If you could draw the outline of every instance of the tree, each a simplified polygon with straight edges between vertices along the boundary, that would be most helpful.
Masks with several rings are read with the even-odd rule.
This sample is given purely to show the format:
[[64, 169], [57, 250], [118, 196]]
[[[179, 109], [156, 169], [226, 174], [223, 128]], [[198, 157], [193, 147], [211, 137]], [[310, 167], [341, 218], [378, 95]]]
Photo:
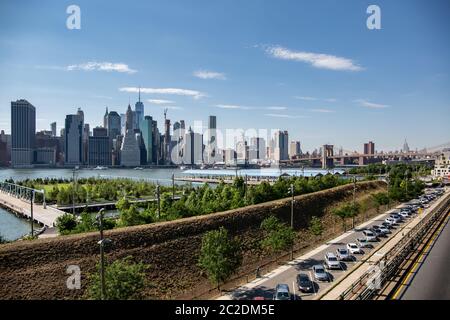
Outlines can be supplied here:
[[389, 198], [387, 193], [383, 192], [380, 192], [373, 194], [372, 197], [374, 203], [376, 207], [377, 213], [379, 213], [379, 210], [382, 205], [387, 205], [389, 202]]
[[[143, 298], [143, 290], [146, 285], [145, 272], [149, 267], [141, 262], [139, 263], [133, 263], [130, 256], [124, 259], [115, 261], [105, 267], [105, 300], [134, 300]], [[101, 291], [100, 264], [97, 264], [97, 272], [89, 276], [90, 285], [87, 290], [87, 298], [97, 300], [101, 299]]]
[[72, 214], [66, 213], [61, 216], [59, 216], [56, 220], [56, 226], [58, 230], [58, 232], [62, 235], [70, 234], [77, 226], [77, 222], [75, 217]]
[[287, 250], [293, 245], [295, 237], [295, 233], [293, 229], [280, 221], [275, 216], [271, 216], [263, 220], [261, 224], [261, 228], [264, 232], [265, 236], [261, 243], [263, 247], [275, 253]]
[[242, 257], [240, 249], [240, 245], [238, 241], [229, 237], [228, 232], [225, 228], [221, 227], [217, 230], [209, 231], [203, 236], [201, 248], [198, 262], [200, 267], [205, 270], [211, 282], [215, 284], [220, 292], [220, 284], [226, 281], [240, 266], [242, 262]]
[[323, 226], [321, 221], [318, 217], [314, 216], [311, 219], [309, 229], [315, 236], [319, 236], [322, 235], [323, 231]]
[[345, 220], [348, 215], [346, 208], [342, 207], [337, 207], [339, 208], [334, 208], [332, 211], [332, 213], [342, 219], [342, 223], [344, 232], [346, 231], [346, 227]]
[[7, 243], [7, 239], [6, 241], [0, 233], [0, 244], [2, 244]]

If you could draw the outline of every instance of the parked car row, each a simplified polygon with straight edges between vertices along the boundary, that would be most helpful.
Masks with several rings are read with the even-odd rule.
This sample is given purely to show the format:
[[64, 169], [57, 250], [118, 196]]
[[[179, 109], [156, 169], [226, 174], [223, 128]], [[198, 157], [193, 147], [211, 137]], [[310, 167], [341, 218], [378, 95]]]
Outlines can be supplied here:
[[[380, 238], [387, 238], [397, 226], [401, 224], [418, 212], [418, 210], [443, 194], [445, 190], [437, 189], [424, 195], [419, 198], [412, 201], [400, 209], [393, 211], [380, 225], [373, 225], [366, 229], [362, 230], [361, 236], [357, 238], [355, 242], [348, 243], [343, 247], [338, 248], [333, 252], [325, 252], [323, 263], [313, 265], [311, 270], [313, 279], [311, 279], [308, 273], [302, 272], [298, 274], [296, 280], [299, 291], [306, 293], [311, 293], [316, 291], [316, 289], [314, 281], [321, 282], [332, 282], [332, 277], [327, 270], [344, 270], [344, 262], [356, 261], [355, 255], [362, 255], [365, 253], [363, 249], [373, 249], [375, 243], [380, 241]], [[286, 284], [277, 284], [274, 296], [274, 300], [290, 300], [292, 297], [289, 291], [289, 286]]]

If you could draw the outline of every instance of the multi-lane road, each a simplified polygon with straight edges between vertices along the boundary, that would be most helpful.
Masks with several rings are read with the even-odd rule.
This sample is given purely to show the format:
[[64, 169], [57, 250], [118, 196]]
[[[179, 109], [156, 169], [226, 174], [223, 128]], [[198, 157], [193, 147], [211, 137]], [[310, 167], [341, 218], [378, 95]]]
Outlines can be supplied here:
[[[365, 249], [363, 254], [354, 255], [354, 261], [348, 262], [342, 262], [342, 270], [327, 270], [331, 282], [319, 282], [314, 280], [311, 269], [313, 265], [324, 263], [324, 257], [327, 252], [331, 252], [336, 253], [337, 248], [345, 248], [348, 243], [353, 243], [359, 238], [363, 238], [362, 231], [375, 225], [380, 225], [394, 210], [390, 210], [358, 226], [353, 230], [347, 232], [333, 240], [300, 257], [252, 282], [240, 287], [228, 294], [218, 299], [232, 299], [247, 300], [262, 296], [266, 299], [272, 299], [274, 295], [276, 285], [281, 283], [288, 284], [291, 292], [296, 299], [308, 300], [317, 299], [327, 292], [339, 282], [347, 276], [355, 266], [379, 251], [381, 247], [395, 235], [401, 236], [402, 232], [406, 232], [409, 223], [413, 220], [416, 215], [414, 215], [393, 229], [391, 234], [386, 237], [382, 237], [379, 242], [375, 242], [372, 249]], [[310, 293], [303, 293], [298, 291], [298, 286], [296, 280], [298, 273], [307, 273], [314, 282], [314, 291]], [[424, 211], [421, 215], [425, 215], [431, 208]], [[447, 251], [446, 256], [447, 262], [450, 256]], [[401, 205], [394, 209], [399, 209], [406, 205]], [[448, 237], [447, 242], [443, 241], [448, 244]]]

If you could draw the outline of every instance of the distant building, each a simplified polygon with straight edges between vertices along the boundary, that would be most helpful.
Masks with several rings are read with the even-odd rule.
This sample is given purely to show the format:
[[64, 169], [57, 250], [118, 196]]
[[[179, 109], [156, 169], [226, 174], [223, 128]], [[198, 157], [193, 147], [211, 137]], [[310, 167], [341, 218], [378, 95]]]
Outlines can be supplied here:
[[217, 120], [216, 116], [209, 116], [208, 125], [208, 131], [207, 135], [208, 139], [206, 149], [206, 153], [207, 159], [205, 159], [208, 164], [213, 164], [216, 162], [222, 160], [218, 158], [217, 145]]
[[274, 146], [273, 150], [274, 154], [274, 158], [273, 160], [277, 161], [284, 160], [288, 160], [289, 156], [289, 152], [288, 148], [289, 142], [288, 131], [279, 131], [275, 132], [274, 142]]
[[60, 138], [53, 135], [53, 132], [49, 131], [41, 131], [36, 133], [35, 140], [35, 145], [36, 149], [53, 149], [55, 152], [55, 162], [60, 162], [61, 160], [61, 149]]
[[369, 155], [374, 155], [375, 153], [375, 145], [372, 141], [368, 141], [370, 142], [364, 144], [364, 154]]
[[134, 128], [134, 115], [130, 105], [128, 105], [128, 108], [126, 113], [125, 122], [125, 135], [128, 131], [129, 130], [133, 130]]
[[56, 150], [53, 148], [40, 148], [35, 150], [35, 158], [34, 160], [36, 165], [53, 166], [56, 164]]
[[145, 163], [147, 164], [151, 164], [155, 163], [155, 159], [153, 157], [153, 149], [154, 145], [152, 127], [153, 129], [153, 118], [150, 116], [145, 116], [140, 125], [142, 136], [143, 141], [146, 149], [146, 159]]
[[242, 140], [237, 142], [236, 145], [236, 160], [237, 164], [241, 164], [245, 165], [249, 163], [249, 147], [246, 140], [243, 138]]
[[65, 137], [64, 142], [65, 146], [64, 150], [65, 154], [65, 164], [71, 166], [77, 166], [83, 163], [83, 135], [84, 119], [79, 112], [78, 114], [67, 115], [65, 121], [65, 131], [64, 129]]
[[184, 141], [185, 141], [184, 145], [183, 156], [183, 164], [197, 165], [203, 163], [203, 135], [193, 132], [190, 127], [188, 131], [185, 135]]
[[301, 155], [301, 148], [300, 141], [291, 141], [289, 147], [289, 158], [294, 158], [300, 155]]
[[108, 134], [111, 140], [116, 138], [117, 136], [121, 134], [121, 119], [120, 115], [116, 112], [114, 111], [110, 111], [112, 112], [109, 112], [106, 118], [106, 124], [105, 128], [107, 128]]
[[136, 129], [140, 129], [140, 125], [142, 121], [144, 118], [144, 105], [141, 101], [140, 88], [139, 90], [139, 99], [137, 103], [136, 101], [135, 108], [135, 127]]
[[450, 151], [445, 151], [436, 159], [434, 168], [432, 171], [432, 176], [435, 178], [443, 178], [450, 179]]
[[225, 158], [225, 164], [228, 165], [236, 165], [236, 151], [233, 149], [229, 148], [224, 150]]
[[5, 134], [4, 130], [1, 130], [0, 135], [0, 166], [9, 166], [11, 161], [11, 135]]
[[409, 153], [410, 151], [409, 145], [408, 144], [406, 140], [407, 139], [405, 139], [402, 150], [403, 153]]
[[128, 167], [135, 167], [141, 165], [141, 151], [139, 138], [133, 129], [128, 129], [123, 140], [121, 150], [121, 165]]
[[112, 166], [112, 158], [110, 144], [110, 139], [108, 135], [108, 128], [98, 127], [93, 129], [93, 136], [90, 135], [88, 145], [89, 145], [88, 162], [88, 166]]
[[34, 160], [35, 137], [36, 127], [36, 114], [35, 107], [26, 100], [22, 99], [11, 103], [11, 139], [12, 137], [11, 161], [13, 167], [31, 167]]
[[250, 139], [249, 154], [249, 159], [250, 161], [259, 160], [264, 160], [266, 157], [266, 144], [264, 139], [260, 137], [253, 137]]
[[52, 136], [55, 137], [57, 136], [57, 132], [56, 134], [57, 128], [57, 124], [56, 122], [52, 122], [50, 126], [51, 128]]

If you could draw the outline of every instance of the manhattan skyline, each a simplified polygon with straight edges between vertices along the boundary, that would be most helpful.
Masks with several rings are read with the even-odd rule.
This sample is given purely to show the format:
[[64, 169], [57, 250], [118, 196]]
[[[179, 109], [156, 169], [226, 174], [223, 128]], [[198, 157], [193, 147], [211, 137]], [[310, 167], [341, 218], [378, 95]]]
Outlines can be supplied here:
[[290, 140], [300, 140], [304, 150], [313, 150], [326, 142], [348, 150], [360, 150], [363, 143], [373, 139], [380, 151], [400, 149], [406, 137], [412, 149], [435, 146], [449, 141], [448, 119], [450, 115], [449, 95], [450, 48], [446, 36], [450, 23], [444, 16], [450, 6], [444, 1], [436, 1], [428, 5], [415, 1], [377, 2], [382, 11], [382, 30], [367, 30], [367, 1], [305, 3], [210, 2], [202, 1], [190, 5], [181, 1], [144, 3], [136, 1], [121, 4], [76, 2], [81, 9], [81, 30], [66, 29], [66, 9], [72, 2], [27, 4], [0, 3], [0, 71], [0, 102], [2, 113], [0, 128], [10, 133], [10, 102], [20, 98], [27, 99], [36, 107], [37, 130], [48, 129], [55, 120], [58, 125], [57, 132], [63, 127], [65, 115], [82, 108], [86, 115], [85, 121], [93, 127], [101, 125], [105, 109], [124, 113], [128, 104], [134, 105], [138, 98], [137, 89], [141, 87], [141, 99], [145, 106], [145, 113], [163, 124], [163, 108], [169, 108], [168, 117], [173, 121], [184, 119], [187, 123], [204, 122], [211, 113], [219, 118], [218, 129], [236, 128], [279, 129], [290, 131]]

